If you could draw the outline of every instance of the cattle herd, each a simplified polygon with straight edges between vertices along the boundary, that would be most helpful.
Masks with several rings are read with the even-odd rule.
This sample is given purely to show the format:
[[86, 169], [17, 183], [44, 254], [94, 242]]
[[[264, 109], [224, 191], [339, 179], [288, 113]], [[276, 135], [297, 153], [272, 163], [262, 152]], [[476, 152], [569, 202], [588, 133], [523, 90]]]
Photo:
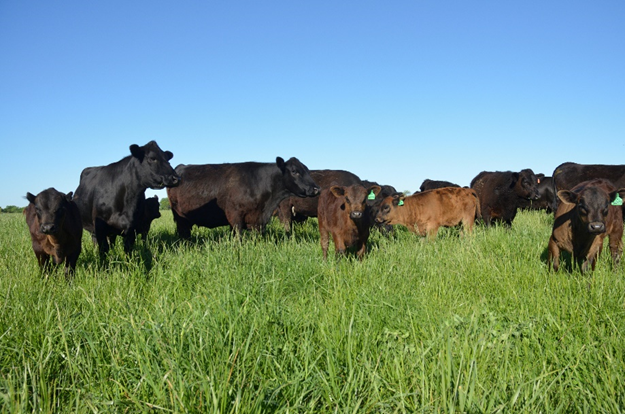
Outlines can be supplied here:
[[552, 233], [548, 242], [548, 267], [558, 271], [561, 250], [569, 252], [582, 272], [594, 268], [605, 238], [609, 237], [609, 246], [614, 265], [618, 265], [623, 249], [623, 198], [625, 194], [625, 166], [565, 163], [558, 166], [550, 178], [527, 169], [518, 172], [481, 172], [464, 188], [446, 181], [425, 180], [417, 193], [406, 197], [391, 186], [362, 180], [354, 174], [343, 170], [310, 170], [295, 157], [285, 160], [280, 157], [269, 163], [254, 162], [171, 166], [172, 153], [161, 149], [154, 140], [143, 146], [130, 145], [130, 155], [108, 165], [84, 168], [76, 192], [64, 194], [51, 187], [35, 195], [27, 193], [29, 204], [24, 212], [32, 240], [32, 246], [40, 267], [46, 270], [51, 258], [55, 264], [64, 264], [66, 275], [74, 271], [80, 253], [83, 229], [88, 231], [97, 245], [102, 261], [118, 236], [122, 236], [125, 252], [131, 252], [138, 234], [146, 237], [152, 220], [160, 216], [158, 198], [146, 198], [145, 190], [166, 188], [178, 236], [187, 240], [194, 225], [212, 228], [229, 225], [237, 236], [244, 230], [263, 231], [273, 216], [277, 216], [289, 233], [294, 223], [318, 216], [322, 253], [325, 260], [331, 235], [337, 257], [354, 248], [358, 258], [363, 259], [371, 227], [376, 226], [383, 231], [391, 231], [393, 225], [403, 225], [418, 235], [434, 238], [440, 227], [462, 226], [464, 233], [471, 233], [477, 218], [487, 226], [497, 223], [510, 227], [519, 209], [543, 209], [555, 215]]

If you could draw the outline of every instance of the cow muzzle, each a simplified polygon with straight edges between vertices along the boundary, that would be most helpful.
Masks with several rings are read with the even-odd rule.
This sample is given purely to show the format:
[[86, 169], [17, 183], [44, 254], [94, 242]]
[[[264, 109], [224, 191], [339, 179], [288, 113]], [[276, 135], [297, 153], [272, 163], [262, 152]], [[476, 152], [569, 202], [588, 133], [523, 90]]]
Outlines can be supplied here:
[[597, 234], [604, 233], [605, 231], [605, 224], [601, 222], [592, 222], [588, 224], [588, 232], [592, 234]]
[[350, 214], [350, 218], [357, 220], [362, 218], [363, 216], [363, 212], [359, 211], [352, 211]]
[[175, 187], [179, 185], [181, 180], [181, 177], [177, 175], [171, 175], [169, 176], [165, 176], [163, 179], [163, 187]]
[[57, 228], [55, 224], [53, 223], [45, 223], [40, 226], [40, 231], [44, 234], [48, 235], [52, 235], [56, 233], [57, 232]]

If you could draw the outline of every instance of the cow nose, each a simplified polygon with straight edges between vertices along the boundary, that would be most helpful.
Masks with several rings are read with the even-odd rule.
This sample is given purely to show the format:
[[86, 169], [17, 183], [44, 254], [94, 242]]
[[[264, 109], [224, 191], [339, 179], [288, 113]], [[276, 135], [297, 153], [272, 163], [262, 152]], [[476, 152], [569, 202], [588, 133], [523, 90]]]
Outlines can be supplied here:
[[362, 216], [362, 212], [358, 211], [353, 211], [352, 213], [351, 211], [350, 217], [353, 219], [360, 219]]
[[601, 233], [605, 231], [605, 227], [604, 223], [598, 222], [591, 222], [593, 223], [589, 223], [588, 228], [590, 233]]
[[47, 224], [42, 224], [40, 227], [41, 232], [45, 234], [52, 234], [56, 232], [56, 226], [53, 224], [55, 223], [45, 223]]
[[171, 187], [179, 185], [181, 178], [181, 177], [177, 175], [173, 175], [169, 177], [169, 182], [167, 186]]

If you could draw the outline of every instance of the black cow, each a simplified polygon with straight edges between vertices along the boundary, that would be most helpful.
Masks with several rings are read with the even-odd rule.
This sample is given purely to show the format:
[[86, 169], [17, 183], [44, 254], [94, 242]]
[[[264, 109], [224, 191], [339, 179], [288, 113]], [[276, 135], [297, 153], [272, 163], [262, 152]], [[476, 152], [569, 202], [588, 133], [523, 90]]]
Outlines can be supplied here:
[[[136, 236], [141, 235], [143, 240], [146, 240], [152, 221], [161, 217], [159, 200], [157, 195], [149, 198], [143, 197], [138, 207], [137, 214], [137, 223], [134, 231]], [[121, 235], [121, 232], [109, 235], [109, 243], [114, 244], [117, 236]]]
[[181, 186], [166, 189], [180, 238], [189, 238], [193, 225], [213, 228], [228, 225], [238, 234], [244, 229], [264, 230], [281, 201], [292, 195], [303, 197], [316, 196], [320, 191], [312, 178], [307, 167], [294, 157], [285, 162], [282, 157], [277, 157], [275, 163], [244, 162], [240, 163], [189, 165], [178, 165], [175, 170], [182, 178]]
[[554, 189], [553, 178], [541, 176], [542, 174], [537, 175], [539, 181], [537, 187], [539, 194], [539, 198], [535, 200], [525, 199], [520, 200], [520, 208], [526, 210], [544, 210], [548, 213], [552, 213], [555, 212], [558, 204], [558, 199]]
[[625, 165], [586, 164], [579, 164], [571, 162], [567, 162], [556, 167], [552, 175], [554, 182], [556, 193], [560, 190], [569, 190], [581, 182], [598, 178], [603, 178], [609, 180], [618, 188], [625, 188]]
[[421, 183], [420, 190], [421, 192], [430, 190], [435, 189], [449, 187], [461, 187], [458, 185], [447, 181], [433, 180], [429, 179], [425, 179], [422, 184]]
[[105, 166], [87, 168], [81, 173], [80, 182], [75, 194], [74, 199], [80, 211], [84, 228], [90, 232], [98, 244], [101, 257], [110, 249], [108, 237], [121, 234], [124, 238], [124, 246], [126, 253], [132, 249], [143, 210], [146, 188], [160, 189], [164, 187], [173, 187], [179, 185], [180, 179], [169, 163], [173, 155], [170, 151], [162, 151], [155, 141], [151, 141], [144, 146], [130, 145], [131, 155]]
[[517, 213], [521, 200], [526, 199], [536, 200], [539, 196], [537, 185], [538, 180], [532, 169], [525, 169], [519, 172], [490, 172], [484, 171], [477, 175], [471, 182], [470, 187], [477, 192], [480, 202], [482, 218], [487, 226], [490, 226], [493, 221], [501, 222], [506, 225], [510, 226]]
[[64, 263], [66, 275], [74, 271], [77, 260], [81, 252], [81, 243], [83, 227], [77, 206], [72, 200], [72, 193], [65, 194], [53, 188], [49, 188], [36, 195], [26, 193], [29, 204], [23, 212], [30, 232], [33, 249], [41, 269], [44, 270], [48, 264], [51, 255], [55, 264]]
[[[292, 231], [292, 222], [302, 222], [311, 217], [317, 217], [319, 196], [306, 197], [290, 196], [281, 202], [276, 212], [279, 220], [284, 226], [286, 231]], [[311, 170], [310, 175], [314, 181], [321, 189], [328, 188], [332, 185], [348, 186], [361, 183], [360, 177], [348, 171], [324, 169], [326, 170]]]
[[157, 195], [147, 198], [146, 197], [143, 203], [142, 214], [140, 218], [139, 223], [136, 229], [137, 235], [142, 235], [142, 238], [145, 240], [150, 229], [152, 221], [156, 219], [161, 217], [160, 209], [160, 205], [159, 200]]

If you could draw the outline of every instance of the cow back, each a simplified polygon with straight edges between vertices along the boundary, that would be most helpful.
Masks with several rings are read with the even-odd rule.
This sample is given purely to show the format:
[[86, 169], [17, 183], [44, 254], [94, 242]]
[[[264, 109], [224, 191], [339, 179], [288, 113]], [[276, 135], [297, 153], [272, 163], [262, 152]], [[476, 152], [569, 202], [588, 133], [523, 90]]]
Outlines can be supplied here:
[[211, 228], [228, 225], [238, 229], [249, 228], [263, 228], [268, 222], [281, 201], [291, 195], [312, 196], [318, 194], [318, 189], [305, 165], [294, 157], [285, 162], [279, 156], [274, 163], [264, 163], [252, 162], [221, 164], [183, 165], [176, 166], [176, 172], [183, 178], [180, 186], [168, 190], [168, 195], [174, 216], [180, 230], [183, 225], [188, 229], [192, 224]]

